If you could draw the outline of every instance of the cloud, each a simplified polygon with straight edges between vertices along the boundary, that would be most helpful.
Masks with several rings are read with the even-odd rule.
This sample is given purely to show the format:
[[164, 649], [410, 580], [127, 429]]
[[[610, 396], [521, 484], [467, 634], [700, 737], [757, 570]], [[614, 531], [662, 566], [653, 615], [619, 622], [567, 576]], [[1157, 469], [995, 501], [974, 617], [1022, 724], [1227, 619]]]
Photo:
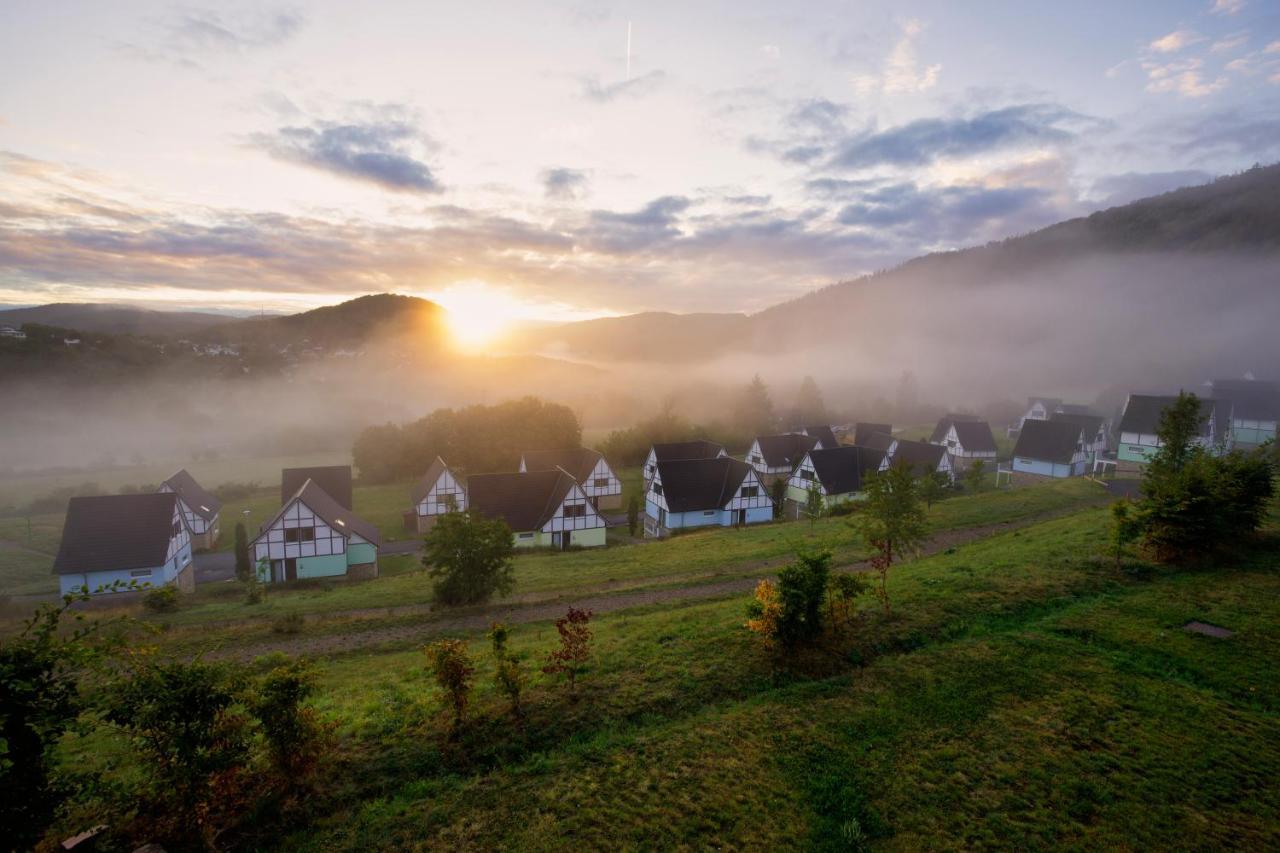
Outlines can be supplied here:
[[1205, 38], [1194, 31], [1186, 29], [1180, 29], [1152, 41], [1148, 46], [1149, 50], [1159, 53], [1170, 53], [1177, 52], [1191, 45], [1205, 40]]
[[892, 231], [917, 243], [927, 245], [981, 242], [984, 236], [1029, 230], [1034, 226], [1054, 221], [1061, 217], [1061, 211], [1054, 208], [1049, 190], [1033, 186], [1008, 186], [958, 185], [922, 188], [912, 181], [887, 186], [865, 194], [857, 202], [844, 206], [836, 218], [843, 225]]
[[651, 247], [657, 243], [679, 236], [681, 232], [678, 226], [679, 216], [691, 206], [691, 200], [682, 196], [663, 196], [653, 200], [640, 209], [632, 212], [617, 212], [605, 210], [592, 211], [588, 225], [577, 232], [587, 248], [615, 253], [628, 253]]
[[843, 130], [845, 117], [849, 110], [848, 106], [825, 99], [817, 98], [803, 101], [795, 106], [786, 118], [787, 123], [802, 131], [812, 131], [822, 134], [830, 134]]
[[541, 176], [545, 196], [552, 199], [569, 200], [575, 199], [585, 194], [588, 188], [589, 178], [585, 172], [563, 167], [556, 167], [545, 170]]
[[398, 107], [387, 106], [361, 108], [362, 117], [344, 121], [316, 120], [304, 125], [285, 126], [269, 133], [260, 133], [250, 136], [250, 144], [265, 151], [274, 158], [324, 171], [349, 179], [371, 183], [386, 189], [403, 192], [434, 193], [444, 190], [430, 167], [413, 153], [413, 149], [431, 148], [431, 142]]
[[640, 97], [650, 94], [661, 86], [666, 76], [662, 70], [654, 70], [638, 77], [603, 85], [597, 76], [585, 77], [581, 79], [582, 97], [597, 103], [608, 103], [623, 97]]
[[285, 43], [298, 34], [306, 25], [306, 18], [299, 12], [290, 8], [256, 11], [228, 12], [224, 10], [192, 8], [176, 12], [157, 24], [159, 32], [149, 44], [119, 43], [117, 49], [129, 56], [145, 61], [166, 63], [188, 68], [200, 68], [197, 58], [233, 55], [241, 56]]
[[1248, 162], [1267, 162], [1280, 158], [1280, 102], [1273, 98], [1269, 100], [1260, 100], [1248, 108], [1236, 108], [1200, 115], [1156, 128], [1161, 136], [1169, 141], [1174, 154], [1198, 161], [1218, 160], [1222, 158]]
[[1234, 15], [1243, 9], [1246, 4], [1246, 0], [1214, 0], [1209, 12], [1216, 14]]
[[1214, 53], [1221, 53], [1234, 51], [1248, 42], [1249, 36], [1248, 32], [1240, 32], [1222, 38], [1214, 42], [1209, 50]]
[[1228, 82], [1226, 77], [1220, 75], [1211, 81], [1205, 77], [1203, 60], [1198, 57], [1164, 63], [1145, 61], [1141, 64], [1148, 76], [1147, 91], [1155, 93], [1173, 93], [1190, 98], [1201, 98], [1215, 93], [1225, 88]]
[[937, 118], [923, 119], [883, 131], [863, 133], [844, 140], [828, 164], [833, 168], [857, 170], [878, 166], [923, 166], [943, 158], [964, 157], [1021, 145], [1065, 142], [1076, 137], [1074, 128], [1084, 123], [1097, 125], [1097, 121], [1055, 104], [1024, 104], [978, 114], [969, 118]]
[[780, 59], [782, 54], [781, 48], [773, 44], [766, 44], [761, 46], [760, 50], [765, 57], [771, 60], [776, 61]]
[[1280, 39], [1269, 43], [1264, 49], [1263, 52], [1267, 54], [1275, 54], [1280, 53]]
[[867, 190], [884, 182], [877, 179], [861, 179], [855, 180], [825, 177], [807, 180], [804, 185], [807, 193], [818, 198], [836, 200], [844, 199]]
[[879, 73], [855, 75], [851, 80], [855, 91], [864, 95], [876, 92], [891, 94], [903, 94], [924, 92], [936, 86], [942, 67], [939, 63], [921, 68], [916, 55], [916, 40], [925, 27], [919, 19], [910, 19], [903, 24], [901, 37], [887, 57]]

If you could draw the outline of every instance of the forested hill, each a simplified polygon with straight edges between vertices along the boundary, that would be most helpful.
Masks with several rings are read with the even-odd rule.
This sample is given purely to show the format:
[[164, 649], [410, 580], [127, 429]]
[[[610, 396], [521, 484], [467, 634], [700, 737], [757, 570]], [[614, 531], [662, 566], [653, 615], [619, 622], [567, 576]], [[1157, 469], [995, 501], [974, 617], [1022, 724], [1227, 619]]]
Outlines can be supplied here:
[[443, 332], [444, 311], [437, 304], [420, 298], [387, 294], [375, 294], [292, 315], [241, 320], [208, 330], [200, 339], [230, 344], [256, 343], [277, 346], [298, 346], [304, 344], [325, 349], [358, 348], [378, 338], [390, 339], [410, 336], [430, 347], [440, 343]]
[[160, 311], [105, 304], [55, 303], [31, 307], [0, 310], [0, 325], [20, 327], [27, 322], [94, 333], [129, 334], [143, 336], [182, 336], [228, 322], [231, 318], [220, 314], [193, 312]]

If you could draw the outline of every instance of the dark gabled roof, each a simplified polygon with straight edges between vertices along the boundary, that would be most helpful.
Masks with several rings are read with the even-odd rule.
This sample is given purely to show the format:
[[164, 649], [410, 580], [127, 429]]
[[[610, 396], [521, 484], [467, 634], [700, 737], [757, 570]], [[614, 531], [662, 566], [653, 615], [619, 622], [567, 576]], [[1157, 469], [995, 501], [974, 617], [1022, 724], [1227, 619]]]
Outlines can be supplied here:
[[[721, 508], [732, 499], [745, 479], [754, 470], [747, 463], [728, 457], [720, 457], [715, 459], [675, 460], [658, 463], [658, 473], [669, 512], [677, 513]], [[762, 495], [767, 497], [762, 487]]]
[[324, 466], [301, 468], [287, 468], [282, 470], [281, 495], [282, 506], [302, 487], [307, 480], [312, 480], [332, 499], [347, 510], [351, 510], [353, 506], [352, 491], [352, 469], [348, 464], [338, 466]]
[[1088, 440], [1092, 441], [1097, 435], [1105, 421], [1104, 417], [1099, 415], [1064, 412], [1055, 412], [1050, 417], [1050, 421], [1061, 421], [1076, 424], [1082, 428]]
[[877, 433], [892, 434], [892, 425], [884, 423], [864, 422], [856, 422], [854, 430], [854, 438], [853, 443], [858, 446], [869, 446], [866, 442], [873, 435]]
[[521, 454], [527, 470], [533, 471], [562, 469], [569, 474], [580, 484], [589, 479], [596, 466], [603, 457], [599, 452], [586, 448], [570, 448], [572, 449], [528, 451]]
[[823, 449], [830, 449], [838, 447], [839, 443], [835, 436], [831, 426], [826, 425], [803, 426], [803, 430], [806, 435], [813, 437], [822, 445]]
[[[1156, 434], [1163, 411], [1175, 404], [1178, 399], [1176, 395], [1141, 395], [1131, 394], [1128, 398], [1118, 431], [1142, 434]], [[1220, 408], [1215, 400], [1204, 398], [1200, 399], [1202, 427], [1201, 434], [1205, 435], [1209, 417], [1217, 410], [1221, 416], [1227, 416], [1227, 408]], [[1224, 427], [1220, 417], [1217, 425], [1221, 431]]]
[[183, 502], [195, 513], [207, 521], [212, 521], [218, 514], [222, 505], [216, 497], [204, 490], [192, 476], [183, 468], [163, 482], [167, 486], [180, 496]]
[[866, 474], [876, 472], [883, 461], [884, 452], [862, 447], [846, 446], [832, 449], [816, 449], [809, 452], [808, 456], [815, 470], [818, 480], [828, 495], [837, 495], [860, 491], [863, 487], [863, 481]]
[[1031, 396], [1027, 398], [1027, 411], [1037, 402], [1043, 403], [1048, 412], [1052, 412], [1062, 404], [1062, 400], [1058, 398]]
[[854, 445], [882, 452], [887, 452], [890, 448], [895, 440], [893, 436], [887, 432], [874, 432], [864, 437], [863, 443]]
[[929, 439], [929, 443], [938, 443], [943, 441], [952, 423], [959, 422], [976, 421], [980, 420], [979, 416], [962, 413], [947, 413], [938, 421]]
[[573, 478], [561, 469], [524, 472], [470, 475], [467, 484], [468, 507], [490, 519], [504, 519], [514, 532], [538, 531], [553, 515], [575, 484]]
[[723, 445], [707, 440], [700, 439], [682, 442], [660, 443], [651, 446], [657, 462], [665, 461], [697, 459], [712, 459], [718, 457], [724, 450]]
[[375, 545], [380, 545], [380, 532], [376, 526], [358, 517], [348, 508], [341, 505], [314, 480], [307, 479], [283, 503], [277, 514], [260, 528], [260, 535], [268, 529], [279, 519], [294, 500], [299, 500], [334, 530], [341, 534], [354, 533]]
[[993, 434], [987, 421], [958, 421], [953, 424], [961, 447], [966, 451], [971, 453], [980, 452], [997, 452], [997, 447]]
[[906, 464], [914, 471], [925, 473], [936, 471], [947, 451], [945, 446], [932, 444], [927, 442], [904, 440], [898, 440], [892, 459], [892, 464]]
[[815, 437], [791, 433], [762, 436], [757, 437], [755, 442], [764, 460], [765, 465], [769, 467], [780, 467], [785, 466], [794, 469], [806, 451], [813, 449], [819, 440]]
[[55, 574], [74, 574], [101, 571], [151, 568], [165, 564], [178, 496], [174, 493], [144, 494], [74, 497], [69, 500], [60, 548], [52, 568]]
[[1089, 405], [1062, 403], [1058, 405], [1055, 413], [1060, 414], [1085, 415], [1092, 415], [1092, 411]]
[[1273, 382], [1261, 380], [1212, 380], [1212, 391], [1214, 399], [1231, 401], [1232, 407], [1232, 418], [1236, 419], [1269, 421], [1280, 419], [1280, 388]]
[[448, 470], [448, 466], [438, 455], [411, 491], [411, 500], [416, 505], [425, 499], [441, 476]]
[[1063, 420], [1028, 420], [1024, 424], [1015, 447], [1013, 456], [1062, 464], [1070, 464], [1081, 442], [1083, 429], [1080, 424]]

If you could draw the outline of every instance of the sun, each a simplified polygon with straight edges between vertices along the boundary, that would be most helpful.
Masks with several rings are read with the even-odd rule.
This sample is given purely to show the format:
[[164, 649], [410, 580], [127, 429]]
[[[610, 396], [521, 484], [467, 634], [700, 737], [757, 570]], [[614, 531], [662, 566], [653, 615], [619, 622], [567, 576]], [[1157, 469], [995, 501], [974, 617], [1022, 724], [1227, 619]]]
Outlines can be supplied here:
[[446, 310], [446, 322], [455, 345], [464, 350], [473, 351], [480, 350], [492, 344], [524, 318], [520, 305], [497, 289], [482, 283], [456, 285], [430, 297]]

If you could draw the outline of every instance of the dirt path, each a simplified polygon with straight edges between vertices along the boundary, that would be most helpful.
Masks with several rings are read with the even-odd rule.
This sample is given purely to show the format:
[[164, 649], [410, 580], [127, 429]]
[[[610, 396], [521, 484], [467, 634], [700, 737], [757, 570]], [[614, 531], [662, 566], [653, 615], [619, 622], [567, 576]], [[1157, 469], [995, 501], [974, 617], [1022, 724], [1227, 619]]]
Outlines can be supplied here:
[[[376, 608], [325, 614], [323, 618], [426, 615], [428, 619], [410, 624], [376, 627], [326, 635], [292, 637], [217, 651], [206, 657], [250, 660], [260, 655], [276, 652], [313, 657], [387, 645], [393, 646], [450, 632], [464, 632], [484, 629], [497, 620], [512, 625], [549, 620], [562, 616], [568, 605], [589, 610], [598, 615], [657, 604], [708, 600], [749, 593], [759, 581], [759, 577], [737, 577], [729, 579], [678, 587], [650, 588], [618, 593], [595, 591], [585, 596], [569, 594], [523, 602], [519, 599], [462, 613], [433, 611], [430, 605], [410, 605], [397, 608]], [[1020, 520], [940, 532], [931, 537], [921, 549], [920, 556], [930, 556], [1001, 533], [1020, 529], [1081, 511], [1077, 508], [1040, 514]], [[781, 559], [744, 564], [744, 570], [769, 569], [785, 564], [789, 559]], [[865, 560], [836, 567], [839, 572], [866, 572], [870, 567]], [[651, 581], [661, 583], [661, 577]]]

